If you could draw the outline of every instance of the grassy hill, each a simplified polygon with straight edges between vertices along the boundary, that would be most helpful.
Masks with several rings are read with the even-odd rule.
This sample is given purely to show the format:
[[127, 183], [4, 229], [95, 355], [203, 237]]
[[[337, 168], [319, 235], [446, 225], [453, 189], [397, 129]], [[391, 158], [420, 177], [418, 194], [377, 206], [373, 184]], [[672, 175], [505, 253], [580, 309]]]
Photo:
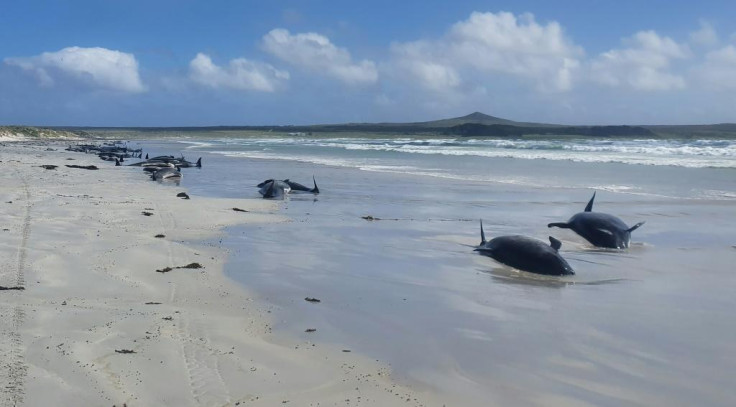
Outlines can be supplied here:
[[91, 136], [83, 131], [71, 131], [59, 129], [33, 127], [29, 126], [0, 126], [0, 138], [5, 137], [9, 138], [44, 139], [59, 139], [72, 138], [87, 137]]

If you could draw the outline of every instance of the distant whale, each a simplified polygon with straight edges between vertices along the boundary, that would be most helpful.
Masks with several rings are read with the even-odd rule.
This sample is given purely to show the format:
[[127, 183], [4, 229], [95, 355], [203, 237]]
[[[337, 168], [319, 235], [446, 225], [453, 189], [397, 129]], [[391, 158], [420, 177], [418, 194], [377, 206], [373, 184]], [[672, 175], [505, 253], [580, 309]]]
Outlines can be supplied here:
[[627, 226], [621, 219], [612, 215], [604, 213], [592, 212], [593, 205], [596, 194], [595, 191], [584, 211], [573, 215], [567, 222], [553, 223], [548, 224], [548, 227], [558, 227], [571, 229], [592, 244], [598, 247], [622, 249], [629, 247], [631, 233], [646, 222], [640, 222], [631, 227]]
[[575, 274], [570, 265], [560, 255], [558, 251], [561, 246], [561, 242], [550, 236], [550, 246], [539, 240], [524, 236], [518, 235], [499, 236], [489, 241], [486, 241], [481, 220], [481, 244], [474, 250], [484, 255], [488, 256], [501, 263], [517, 269], [537, 274], [558, 276]]
[[272, 180], [267, 180], [257, 185], [260, 187], [259, 192], [264, 198], [273, 199], [283, 199], [285, 195], [289, 193], [291, 189], [289, 185], [285, 182], [271, 179]]
[[[278, 181], [287, 184], [291, 192], [296, 192], [294, 191], [303, 192], [308, 192], [317, 194], [321, 193], [317, 185], [316, 186], [316, 181], [314, 177], [313, 178], [314, 187], [310, 188], [299, 183], [291, 181], [288, 178], [282, 181]], [[274, 179], [267, 179], [256, 186], [261, 188], [265, 185], [270, 182], [275, 181]]]
[[183, 168], [195, 167], [202, 168], [201, 157], [194, 163], [188, 161], [183, 158], [176, 158], [172, 156], [160, 156], [152, 158], [132, 164], [128, 164], [128, 166], [134, 166], [151, 167], [164, 166], [167, 164], [172, 164], [178, 167]]
[[178, 166], [174, 166], [174, 165], [170, 163], [168, 167], [161, 168], [155, 171], [151, 174], [151, 178], [156, 181], [171, 180], [179, 180], [183, 177]]
[[313, 176], [313, 181], [314, 187], [310, 189], [310, 188], [303, 185], [299, 183], [291, 181], [288, 179], [284, 180], [285, 183], [288, 184], [291, 189], [291, 191], [295, 191], [308, 192], [315, 194], [319, 194], [321, 192], [316, 184], [316, 180]]

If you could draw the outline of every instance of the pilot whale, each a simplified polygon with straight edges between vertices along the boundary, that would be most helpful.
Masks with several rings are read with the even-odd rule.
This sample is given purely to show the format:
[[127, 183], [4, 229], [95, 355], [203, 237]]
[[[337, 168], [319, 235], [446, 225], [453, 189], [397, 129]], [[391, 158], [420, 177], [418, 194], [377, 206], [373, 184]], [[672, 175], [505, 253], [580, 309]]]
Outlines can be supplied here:
[[592, 212], [593, 205], [596, 194], [595, 191], [584, 211], [574, 215], [566, 222], [549, 223], [547, 227], [552, 227], [567, 228], [572, 230], [592, 244], [598, 247], [621, 249], [629, 248], [631, 233], [646, 222], [640, 222], [631, 227], [627, 226], [622, 220], [615, 216], [606, 213]]
[[286, 194], [290, 193], [290, 186], [286, 183], [282, 181], [276, 180], [268, 180], [258, 185], [260, 186], [259, 192], [264, 198], [269, 199], [284, 199]]
[[169, 164], [167, 167], [163, 167], [158, 169], [151, 174], [151, 179], [156, 181], [171, 180], [179, 180], [183, 177], [178, 166], [174, 166], [173, 164]]
[[314, 187], [310, 188], [306, 186], [296, 182], [291, 181], [288, 179], [282, 180], [290, 187], [292, 192], [296, 191], [313, 193], [314, 194], [319, 194], [320, 192], [318, 186], [316, 185], [316, 181], [313, 176], [313, 181]]
[[499, 262], [517, 269], [537, 274], [558, 276], [575, 274], [572, 268], [558, 252], [561, 245], [560, 241], [550, 236], [550, 245], [536, 239], [525, 236], [517, 235], [500, 236], [486, 241], [481, 220], [481, 244], [473, 250], [490, 257]]
[[313, 177], [314, 188], [310, 188], [297, 182], [292, 181], [288, 179], [284, 179], [283, 181], [279, 181], [274, 179], [268, 179], [262, 182], [257, 185], [258, 188], [262, 188], [269, 183], [274, 181], [279, 182], [286, 184], [289, 188], [291, 192], [307, 192], [315, 194], [319, 194], [320, 190], [316, 184], [315, 178]]

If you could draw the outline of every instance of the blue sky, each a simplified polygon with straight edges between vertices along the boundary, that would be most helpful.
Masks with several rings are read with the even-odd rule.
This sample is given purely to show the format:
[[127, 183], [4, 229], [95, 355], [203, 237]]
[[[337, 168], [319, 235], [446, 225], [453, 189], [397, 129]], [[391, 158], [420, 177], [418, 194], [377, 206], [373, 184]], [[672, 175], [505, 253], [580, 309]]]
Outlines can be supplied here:
[[674, 124], [736, 122], [736, 1], [453, 1], [130, 1], [26, 1], [3, 1], [0, 13], [0, 124], [114, 126], [181, 126], [293, 124], [430, 120], [458, 116], [477, 111], [514, 120], [580, 124]]

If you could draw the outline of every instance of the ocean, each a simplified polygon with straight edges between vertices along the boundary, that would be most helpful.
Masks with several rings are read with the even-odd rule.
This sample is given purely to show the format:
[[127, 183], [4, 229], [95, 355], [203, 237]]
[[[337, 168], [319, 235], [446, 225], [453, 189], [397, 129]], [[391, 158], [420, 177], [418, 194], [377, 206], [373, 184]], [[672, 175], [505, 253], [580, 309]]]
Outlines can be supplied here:
[[[232, 227], [219, 243], [231, 252], [226, 273], [269, 305], [274, 319], [273, 340], [285, 337], [316, 343], [332, 343], [389, 364], [396, 379], [416, 388], [439, 392], [463, 406], [511, 405], [611, 406], [630, 405], [730, 406], [735, 402], [736, 334], [733, 311], [736, 306], [736, 140], [613, 140], [565, 138], [507, 140], [396, 136], [368, 136], [336, 137], [268, 134], [233, 137], [212, 131], [139, 142], [148, 154], [183, 154], [191, 161], [203, 156], [203, 169], [185, 169], [182, 185], [195, 195], [259, 199], [256, 184], [268, 178], [290, 179], [311, 187], [314, 175], [321, 194], [293, 194], [278, 205], [288, 223]], [[480, 241], [479, 220], [483, 220], [487, 237], [519, 233], [546, 241], [550, 235], [563, 241], [561, 252], [577, 273], [570, 277], [544, 277], [510, 269], [472, 251]], [[614, 214], [630, 225], [647, 222], [633, 233], [631, 248], [622, 251], [596, 249], [569, 230], [547, 229], [547, 223], [564, 221], [583, 209], [595, 190], [597, 194], [594, 210]], [[320, 298], [320, 303], [305, 302], [304, 297]]]

